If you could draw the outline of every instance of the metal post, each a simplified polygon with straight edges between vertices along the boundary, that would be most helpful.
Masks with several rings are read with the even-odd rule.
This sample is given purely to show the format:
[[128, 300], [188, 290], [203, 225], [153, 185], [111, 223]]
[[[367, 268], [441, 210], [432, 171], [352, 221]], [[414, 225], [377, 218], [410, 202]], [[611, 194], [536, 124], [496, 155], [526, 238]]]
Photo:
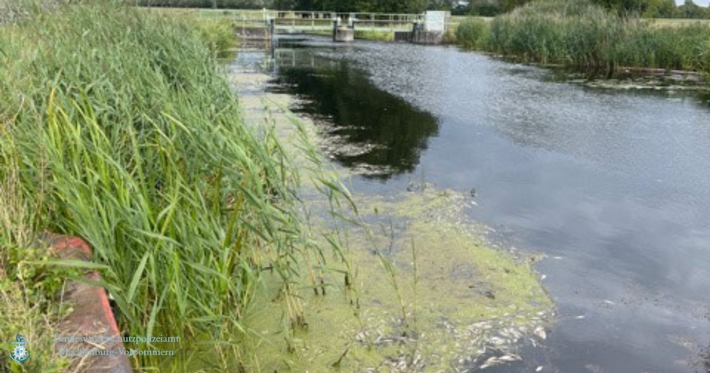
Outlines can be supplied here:
[[333, 19], [333, 35], [332, 33], [333, 41], [335, 42], [337, 38], [335, 37], [337, 36], [338, 22], [337, 18], [335, 19]]

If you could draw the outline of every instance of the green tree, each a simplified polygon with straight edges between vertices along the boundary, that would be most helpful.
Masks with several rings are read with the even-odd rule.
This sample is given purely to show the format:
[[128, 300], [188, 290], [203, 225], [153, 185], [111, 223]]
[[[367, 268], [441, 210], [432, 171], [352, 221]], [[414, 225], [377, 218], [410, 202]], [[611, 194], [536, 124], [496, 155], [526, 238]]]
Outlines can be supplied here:
[[644, 12], [643, 10], [642, 16], [648, 18], [672, 18], [676, 17], [677, 9], [674, 0], [647, 0], [646, 6]]
[[706, 18], [710, 18], [710, 9], [701, 7], [696, 4], [691, 0], [685, 0], [685, 3], [678, 8], [678, 16], [684, 18], [692, 18], [697, 19]]
[[521, 6], [530, 1], [528, 0], [499, 0], [500, 8], [502, 12], [508, 12], [512, 10], [517, 7]]
[[648, 0], [594, 0], [599, 4], [605, 7], [610, 10], [614, 11], [621, 15], [636, 14], [643, 14], [646, 10], [648, 4]]
[[470, 2], [468, 12], [469, 14], [474, 15], [490, 17], [495, 16], [503, 12], [501, 6], [500, 2], [496, 0], [474, 0]]

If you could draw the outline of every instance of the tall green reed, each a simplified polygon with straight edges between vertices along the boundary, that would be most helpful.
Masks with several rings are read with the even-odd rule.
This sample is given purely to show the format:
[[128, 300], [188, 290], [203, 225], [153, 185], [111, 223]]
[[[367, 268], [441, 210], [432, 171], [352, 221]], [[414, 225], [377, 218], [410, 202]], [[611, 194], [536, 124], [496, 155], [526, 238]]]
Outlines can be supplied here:
[[589, 76], [604, 75], [611, 76], [620, 66], [633, 67], [675, 69], [702, 71], [710, 74], [710, 66], [708, 62], [710, 27], [699, 23], [677, 26], [660, 27], [632, 15], [620, 16], [585, 0], [566, 1], [556, 0], [538, 0], [527, 4], [488, 22], [474, 19], [463, 22], [457, 30], [457, 41], [464, 47], [488, 51], [525, 61], [546, 64], [560, 64], [586, 72]]
[[[210, 51], [188, 19], [177, 20], [113, 5], [59, 5], [54, 12], [34, 12], [28, 7], [28, 17], [7, 27], [0, 37], [0, 161], [0, 179], [17, 174], [21, 202], [35, 210], [27, 224], [33, 234], [48, 230], [81, 236], [94, 248], [95, 260], [108, 266], [102, 273], [104, 285], [118, 305], [120, 327], [134, 336], [162, 335], [183, 337], [175, 364], [191, 359], [195, 340], [221, 340], [215, 362], [227, 370], [238, 356], [229, 347], [238, 341], [233, 331], [242, 329], [239, 318], [253, 296], [262, 268], [269, 267], [287, 283], [298, 272], [297, 259], [306, 248], [295, 192], [299, 179], [272, 130], [256, 134], [239, 120], [239, 108]], [[137, 357], [136, 365], [156, 367], [166, 362], [163, 358]], [[10, 235], [1, 235], [0, 250], [20, 241]], [[214, 43], [213, 48], [223, 48], [224, 44]]]

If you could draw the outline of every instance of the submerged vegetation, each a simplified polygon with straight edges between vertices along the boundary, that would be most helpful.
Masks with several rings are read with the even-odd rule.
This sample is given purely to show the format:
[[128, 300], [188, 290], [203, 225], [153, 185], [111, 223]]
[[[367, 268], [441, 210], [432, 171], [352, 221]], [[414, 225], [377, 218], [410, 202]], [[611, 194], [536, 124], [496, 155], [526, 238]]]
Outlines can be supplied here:
[[566, 1], [550, 0], [538, 0], [490, 20], [473, 19], [461, 22], [456, 33], [458, 43], [465, 47], [494, 53], [528, 62], [547, 64], [560, 64], [586, 72], [590, 76], [613, 75], [619, 67], [639, 67], [697, 71], [710, 74], [710, 25], [699, 23], [666, 27], [632, 16], [620, 16], [585, 0]]

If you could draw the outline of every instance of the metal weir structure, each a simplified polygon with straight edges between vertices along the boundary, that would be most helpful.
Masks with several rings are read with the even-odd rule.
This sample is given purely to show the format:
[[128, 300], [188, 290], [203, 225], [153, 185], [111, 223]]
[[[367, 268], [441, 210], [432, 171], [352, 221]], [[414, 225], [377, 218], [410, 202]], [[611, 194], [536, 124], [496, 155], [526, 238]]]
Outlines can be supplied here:
[[259, 39], [273, 36], [275, 34], [327, 33], [332, 32], [335, 41], [351, 41], [354, 37], [354, 31], [391, 32], [395, 35], [400, 34], [400, 39], [405, 39], [417, 32], [434, 32], [442, 34], [449, 29], [451, 16], [449, 12], [427, 12], [420, 14], [373, 13], [355, 12], [344, 13], [324, 11], [283, 11], [262, 9], [264, 10], [237, 10], [213, 11], [220, 16], [227, 16], [235, 22], [238, 32], [242, 37]]

